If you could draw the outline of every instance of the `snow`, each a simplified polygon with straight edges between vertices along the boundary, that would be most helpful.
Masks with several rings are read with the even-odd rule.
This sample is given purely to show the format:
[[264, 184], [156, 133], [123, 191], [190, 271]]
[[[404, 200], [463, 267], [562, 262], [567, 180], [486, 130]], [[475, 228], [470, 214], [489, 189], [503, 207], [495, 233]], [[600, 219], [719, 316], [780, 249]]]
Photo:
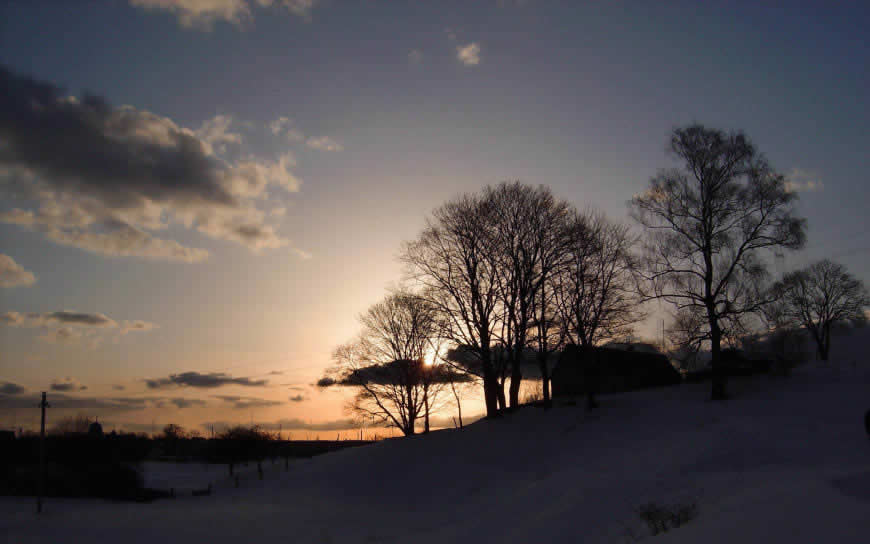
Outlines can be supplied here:
[[[286, 472], [283, 463], [264, 464], [264, 481], [245, 471], [239, 489], [231, 485], [223, 466], [196, 473], [202, 466], [164, 467], [163, 481], [186, 481], [197, 486], [214, 470], [214, 495], [204, 497], [180, 496], [147, 504], [81, 500], [47, 500], [43, 516], [33, 514], [33, 500], [0, 497], [0, 542], [119, 541], [134, 543], [281, 541], [322, 543], [569, 542], [634, 542], [655, 538], [654, 542], [866, 542], [870, 536], [870, 442], [863, 428], [863, 414], [870, 406], [870, 370], [863, 365], [820, 368], [814, 363], [786, 379], [763, 376], [731, 381], [732, 401], [710, 403], [707, 383], [601, 396], [601, 409], [587, 413], [582, 404], [557, 406], [549, 411], [529, 407], [497, 420], [480, 421], [461, 430], [449, 430], [340, 451], [292, 464]], [[636, 511], [650, 501], [663, 506], [697, 503], [697, 518], [653, 538]]]

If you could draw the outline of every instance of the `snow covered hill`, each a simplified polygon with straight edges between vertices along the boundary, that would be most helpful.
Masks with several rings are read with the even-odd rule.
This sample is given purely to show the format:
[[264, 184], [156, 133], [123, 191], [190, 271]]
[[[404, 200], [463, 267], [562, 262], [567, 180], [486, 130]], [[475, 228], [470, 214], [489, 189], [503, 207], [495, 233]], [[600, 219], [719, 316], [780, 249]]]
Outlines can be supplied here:
[[[785, 379], [759, 377], [731, 383], [735, 398], [722, 404], [708, 401], [708, 385], [700, 384], [603, 396], [600, 410], [586, 413], [581, 404], [558, 406], [549, 411], [530, 407], [497, 420], [483, 421], [467, 427], [341, 451], [291, 465], [286, 473], [282, 464], [268, 465], [264, 481], [248, 476], [237, 490], [227, 481], [216, 482], [213, 496], [183, 497], [146, 504], [111, 503], [102, 501], [49, 500], [41, 518], [33, 514], [33, 500], [0, 498], [0, 540], [8, 542], [112, 542], [162, 544], [177, 542], [429, 543], [634, 542], [651, 538], [656, 542], [863, 542], [870, 540], [870, 442], [863, 428], [863, 413], [870, 408], [870, 367], [819, 368], [814, 364]], [[697, 516], [681, 527], [653, 537], [637, 513], [640, 506], [652, 503], [665, 507], [696, 504]]]

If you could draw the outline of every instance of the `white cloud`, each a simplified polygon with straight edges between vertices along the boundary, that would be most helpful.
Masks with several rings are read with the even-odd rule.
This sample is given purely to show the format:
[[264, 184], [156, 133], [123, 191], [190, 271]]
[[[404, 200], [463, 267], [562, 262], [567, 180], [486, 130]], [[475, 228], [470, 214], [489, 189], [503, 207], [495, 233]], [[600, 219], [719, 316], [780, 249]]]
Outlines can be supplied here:
[[36, 281], [36, 277], [32, 272], [28, 271], [14, 261], [12, 257], [4, 254], [0, 254], [0, 287], [6, 288], [17, 287], [24, 287], [33, 285]]
[[814, 192], [823, 190], [824, 185], [817, 175], [809, 171], [798, 168], [794, 168], [786, 175], [785, 188], [787, 192]]
[[324, 136], [320, 137], [312, 137], [307, 140], [306, 144], [311, 148], [323, 151], [342, 151], [343, 147], [341, 144], [328, 136]]
[[480, 64], [480, 47], [478, 43], [474, 42], [464, 46], [457, 46], [457, 58], [464, 66], [474, 66]]

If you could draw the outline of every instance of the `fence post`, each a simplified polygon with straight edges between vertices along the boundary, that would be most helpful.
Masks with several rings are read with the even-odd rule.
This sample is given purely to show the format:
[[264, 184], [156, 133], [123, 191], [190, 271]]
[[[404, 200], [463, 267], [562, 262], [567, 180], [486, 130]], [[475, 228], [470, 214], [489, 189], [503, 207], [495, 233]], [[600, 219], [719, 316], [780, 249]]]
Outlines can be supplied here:
[[40, 438], [39, 448], [40, 454], [40, 463], [38, 485], [37, 508], [37, 513], [42, 513], [42, 507], [45, 483], [46, 462], [45, 457], [45, 429], [46, 409], [49, 405], [46, 400], [46, 393], [42, 392], [40, 405], [41, 411]]

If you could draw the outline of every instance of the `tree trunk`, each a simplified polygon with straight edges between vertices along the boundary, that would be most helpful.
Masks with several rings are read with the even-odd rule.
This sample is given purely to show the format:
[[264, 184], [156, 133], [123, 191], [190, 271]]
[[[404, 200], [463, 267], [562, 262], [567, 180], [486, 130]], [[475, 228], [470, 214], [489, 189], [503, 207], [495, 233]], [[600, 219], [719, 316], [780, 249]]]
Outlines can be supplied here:
[[727, 399], [726, 386], [727, 377], [721, 359], [721, 331], [714, 317], [711, 324], [711, 363], [712, 367], [711, 400], [723, 400]]
[[513, 362], [511, 370], [511, 379], [509, 389], [509, 399], [511, 408], [517, 408], [519, 405], [519, 392], [522, 379], [521, 358], [520, 360], [521, 354], [515, 354], [515, 359]]
[[498, 412], [498, 398], [497, 394], [498, 386], [498, 380], [489, 361], [484, 361], [483, 366], [483, 374], [484, 397], [486, 408], [486, 413], [487, 417], [494, 417]]
[[424, 418], [424, 433], [429, 433], [430, 429], [430, 409], [429, 405], [428, 384], [424, 384], [424, 411], [425, 409]]
[[498, 405], [499, 410], [504, 410], [506, 407], [506, 401], [504, 389], [504, 383], [499, 381], [496, 393], [497, 393], [497, 397]]

